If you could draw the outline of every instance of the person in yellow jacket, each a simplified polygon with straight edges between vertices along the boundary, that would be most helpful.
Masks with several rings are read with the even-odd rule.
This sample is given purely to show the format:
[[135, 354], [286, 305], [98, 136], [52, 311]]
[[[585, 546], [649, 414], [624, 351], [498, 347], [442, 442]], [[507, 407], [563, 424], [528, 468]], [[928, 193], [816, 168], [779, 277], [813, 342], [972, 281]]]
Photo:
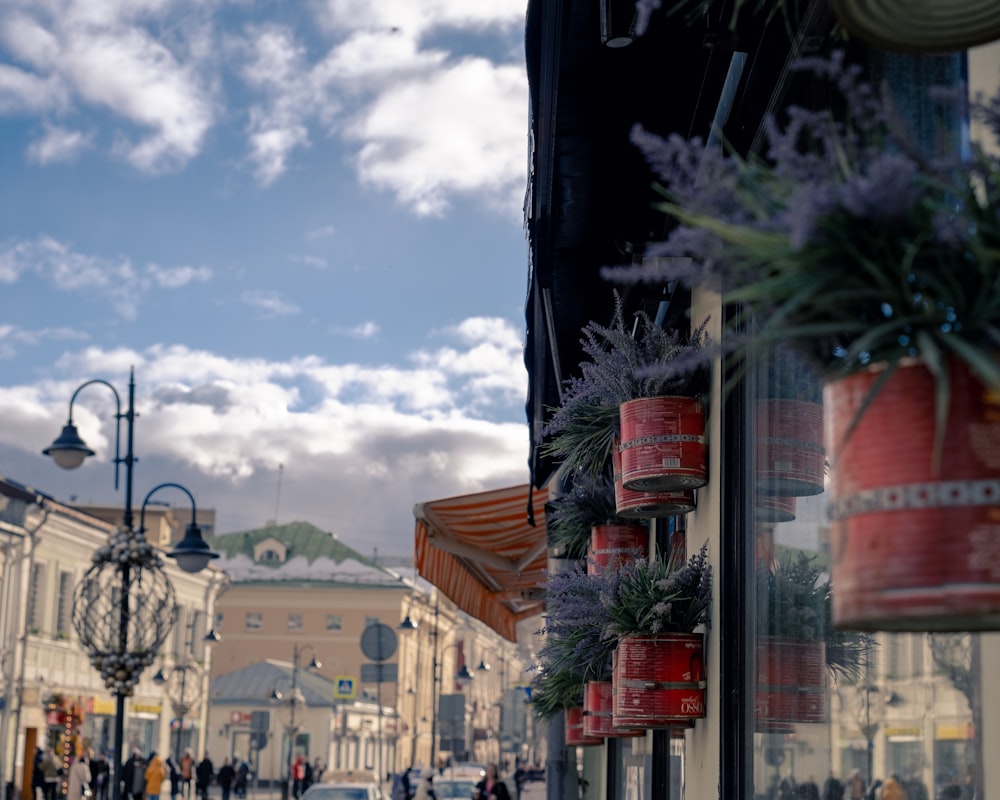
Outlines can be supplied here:
[[901, 783], [898, 775], [894, 774], [886, 780], [882, 787], [880, 796], [881, 800], [908, 800], [906, 792]]
[[153, 750], [150, 754], [144, 774], [146, 786], [145, 793], [147, 800], [159, 800], [161, 786], [166, 776], [166, 768], [161, 758]]

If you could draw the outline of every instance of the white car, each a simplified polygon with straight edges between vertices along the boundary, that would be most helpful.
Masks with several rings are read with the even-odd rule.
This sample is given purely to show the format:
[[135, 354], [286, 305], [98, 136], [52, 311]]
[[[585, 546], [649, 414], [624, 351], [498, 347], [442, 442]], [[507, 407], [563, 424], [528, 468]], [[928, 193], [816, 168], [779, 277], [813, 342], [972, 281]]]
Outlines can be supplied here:
[[324, 774], [322, 781], [311, 785], [301, 796], [301, 800], [383, 800], [383, 793], [373, 773], [341, 770], [331, 770]]
[[446, 769], [445, 776], [434, 778], [433, 787], [437, 800], [471, 800], [480, 778], [454, 778], [444, 777], [448, 774]]

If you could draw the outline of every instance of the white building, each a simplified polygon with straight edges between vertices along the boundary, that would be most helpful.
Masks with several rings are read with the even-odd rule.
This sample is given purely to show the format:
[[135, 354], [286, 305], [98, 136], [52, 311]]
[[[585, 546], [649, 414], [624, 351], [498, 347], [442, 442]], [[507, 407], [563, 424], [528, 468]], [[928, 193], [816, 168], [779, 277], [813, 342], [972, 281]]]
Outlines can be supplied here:
[[[89, 660], [73, 626], [74, 592], [92, 565], [93, 551], [107, 542], [114, 526], [14, 481], [0, 477], [0, 737], [0, 780], [26, 800], [31, 800], [31, 762], [36, 747], [52, 746], [68, 758], [85, 747], [106, 752], [113, 749], [116, 701]], [[198, 665], [187, 673], [202, 698], [207, 697], [209, 651], [202, 644], [214, 612], [215, 598], [226, 577], [213, 567], [195, 575], [183, 572], [170, 562], [164, 568], [175, 594], [178, 621], [162, 646], [159, 661], [145, 670], [133, 696], [125, 701], [125, 744], [147, 753], [152, 749], [166, 753], [177, 729], [193, 747], [201, 747], [206, 715], [204, 703], [193, 703], [187, 720], [173, 726], [177, 665]], [[152, 679], [160, 667], [167, 680], [161, 685]]]

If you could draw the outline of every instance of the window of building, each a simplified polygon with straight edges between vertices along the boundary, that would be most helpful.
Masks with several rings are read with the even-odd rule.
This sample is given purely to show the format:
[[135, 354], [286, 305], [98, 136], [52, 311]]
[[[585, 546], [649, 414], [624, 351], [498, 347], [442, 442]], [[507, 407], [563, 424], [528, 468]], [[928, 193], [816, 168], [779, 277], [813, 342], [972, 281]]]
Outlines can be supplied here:
[[304, 628], [304, 619], [302, 614], [296, 613], [288, 614], [288, 630], [295, 631], [302, 631]]
[[262, 614], [258, 612], [247, 612], [245, 619], [245, 630], [259, 630], [263, 628], [262, 618]]
[[73, 578], [72, 573], [65, 571], [60, 571], [59, 578], [55, 634], [58, 639], [69, 639], [71, 624], [71, 613], [73, 594]]
[[28, 619], [29, 631], [34, 634], [42, 633], [44, 626], [46, 579], [46, 564], [36, 563], [32, 566], [31, 581], [29, 588], [29, 606]]
[[331, 631], [338, 631], [342, 629], [343, 625], [343, 621], [341, 615], [336, 615], [328, 614], [326, 617], [326, 630]]
[[266, 562], [278, 562], [282, 561], [281, 554], [274, 550], [270, 549], [261, 552], [259, 556], [259, 561]]

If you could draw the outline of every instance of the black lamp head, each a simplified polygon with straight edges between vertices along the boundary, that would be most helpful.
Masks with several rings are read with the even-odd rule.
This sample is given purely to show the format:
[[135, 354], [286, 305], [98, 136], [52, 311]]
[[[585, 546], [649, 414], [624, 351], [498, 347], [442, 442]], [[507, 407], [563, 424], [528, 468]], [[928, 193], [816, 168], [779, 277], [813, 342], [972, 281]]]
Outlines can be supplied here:
[[220, 557], [218, 553], [213, 552], [202, 536], [201, 529], [193, 522], [188, 525], [183, 539], [167, 555], [177, 561], [179, 567], [183, 570], [190, 573], [196, 573], [205, 568], [212, 559]]
[[63, 428], [61, 435], [47, 448], [42, 451], [44, 455], [51, 456], [57, 465], [65, 469], [73, 469], [81, 465], [86, 457], [94, 455], [96, 453], [88, 447], [79, 435], [77, 428], [72, 422], [68, 422]]

